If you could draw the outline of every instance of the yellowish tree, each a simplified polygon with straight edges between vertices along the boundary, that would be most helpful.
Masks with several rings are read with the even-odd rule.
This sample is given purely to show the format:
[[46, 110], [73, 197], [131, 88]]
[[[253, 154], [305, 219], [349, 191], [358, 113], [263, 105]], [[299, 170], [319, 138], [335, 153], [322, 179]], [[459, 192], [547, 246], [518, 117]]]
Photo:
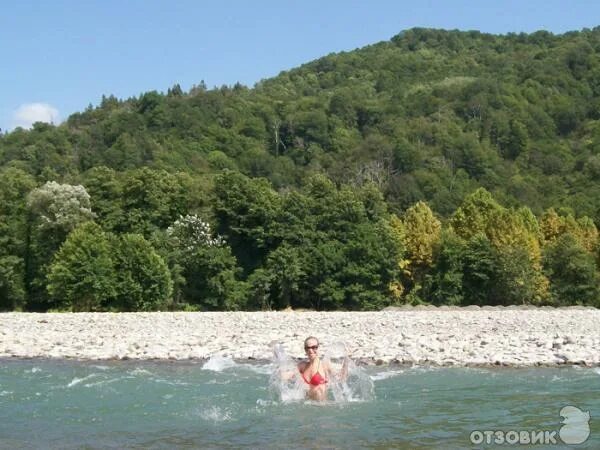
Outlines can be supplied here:
[[579, 228], [579, 232], [577, 236], [580, 243], [588, 252], [593, 253], [597, 252], [599, 245], [599, 235], [598, 230], [594, 222], [591, 218], [585, 216], [577, 220]]
[[[408, 269], [409, 261], [405, 256], [406, 251], [405, 242], [406, 235], [403, 222], [393, 213], [385, 222], [388, 232], [395, 247], [394, 252], [396, 256], [398, 267], [403, 275], [408, 275]], [[404, 287], [400, 280], [395, 280], [389, 284], [388, 288], [391, 298], [397, 301], [400, 299], [404, 292]]]
[[417, 283], [420, 279], [423, 272], [432, 266], [434, 250], [435, 246], [439, 243], [441, 234], [441, 222], [437, 219], [428, 205], [424, 202], [420, 201], [407, 210], [403, 219], [403, 224], [405, 235], [405, 242], [409, 265], [410, 276], [413, 282]]
[[553, 244], [557, 239], [565, 234], [570, 234], [576, 239], [577, 243], [590, 253], [596, 253], [599, 246], [599, 234], [596, 226], [593, 220], [586, 216], [576, 219], [570, 214], [563, 216], [559, 215], [552, 207], [545, 212], [540, 221], [541, 228], [545, 245]]
[[546, 210], [540, 219], [540, 227], [542, 231], [544, 242], [547, 243], [552, 242], [558, 238], [564, 231], [564, 222], [561, 216], [552, 208]]
[[[501, 256], [500, 261], [504, 261], [505, 282], [508, 288], [507, 294], [527, 295], [527, 301], [540, 302], [544, 301], [548, 296], [549, 283], [542, 270], [542, 258], [540, 238], [541, 234], [539, 226], [535, 217], [528, 208], [522, 208], [518, 210], [502, 209], [492, 214], [486, 228], [486, 235]], [[524, 255], [519, 258], [520, 254]]]
[[491, 216], [503, 210], [502, 206], [495, 201], [490, 192], [483, 188], [480, 188], [465, 198], [462, 204], [455, 212], [451, 219], [450, 224], [452, 230], [461, 238], [468, 240], [479, 234], [485, 234]]
[[499, 250], [506, 248], [514, 247], [525, 248], [531, 260], [537, 264], [541, 263], [541, 248], [539, 240], [539, 234], [535, 231], [538, 227], [531, 221], [536, 220], [532, 213], [530, 216], [528, 211], [523, 208], [517, 211], [510, 209], [502, 209], [493, 213], [488, 222], [485, 233], [495, 247]]

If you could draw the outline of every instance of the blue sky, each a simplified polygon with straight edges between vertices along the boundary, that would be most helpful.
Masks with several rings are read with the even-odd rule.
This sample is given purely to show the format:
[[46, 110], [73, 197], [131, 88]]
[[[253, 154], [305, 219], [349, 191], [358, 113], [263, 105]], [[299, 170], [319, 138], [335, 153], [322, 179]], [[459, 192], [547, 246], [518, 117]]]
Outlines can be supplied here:
[[208, 87], [239, 82], [250, 86], [260, 80], [332, 52], [350, 50], [390, 38], [402, 30], [415, 27], [473, 30], [501, 34], [509, 32], [531, 32], [542, 29], [556, 33], [600, 26], [600, 2], [596, 0], [448, 1], [435, 0], [389, 1], [312, 1], [280, 1], [120, 0], [37, 1], [21, 0], [4, 3], [0, 15], [0, 129], [9, 130], [18, 125], [28, 126], [32, 120], [52, 120], [57, 123], [90, 104], [97, 105], [103, 94], [126, 98], [150, 90], [164, 91], [177, 82], [186, 90], [203, 79]]

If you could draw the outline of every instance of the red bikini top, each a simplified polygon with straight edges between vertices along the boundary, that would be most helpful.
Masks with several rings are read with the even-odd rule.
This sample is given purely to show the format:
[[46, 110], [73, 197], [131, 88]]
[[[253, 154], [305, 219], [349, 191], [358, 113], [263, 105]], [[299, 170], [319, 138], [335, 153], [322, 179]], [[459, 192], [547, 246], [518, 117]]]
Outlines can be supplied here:
[[319, 359], [319, 364], [316, 371], [311, 378], [310, 381], [305, 378], [304, 372], [302, 372], [302, 377], [304, 381], [308, 384], [315, 386], [316, 386], [327, 383], [329, 381], [326, 379], [318, 372], [320, 367], [320, 361]]

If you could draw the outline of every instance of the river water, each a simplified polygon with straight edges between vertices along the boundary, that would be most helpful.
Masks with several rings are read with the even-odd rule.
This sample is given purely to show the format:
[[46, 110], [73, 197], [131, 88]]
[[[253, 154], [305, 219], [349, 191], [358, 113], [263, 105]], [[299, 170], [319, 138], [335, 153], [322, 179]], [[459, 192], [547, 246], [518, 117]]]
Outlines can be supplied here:
[[[491, 431], [502, 431], [505, 440], [501, 447], [525, 447], [513, 444], [517, 432], [538, 438], [535, 448], [569, 448], [561, 438], [561, 410], [567, 405], [582, 411], [576, 434], [590, 430], [588, 439], [576, 448], [600, 449], [600, 368], [563, 367], [559, 368], [497, 369], [406, 367], [372, 367], [353, 369], [372, 385], [372, 396], [363, 393], [319, 404], [303, 400], [282, 401], [282, 394], [270, 384], [274, 364], [247, 364], [221, 358], [204, 362], [142, 362], [136, 361], [90, 362], [59, 360], [0, 360], [0, 449], [73, 449], [282, 448], [373, 448], [498, 448], [498, 435], [491, 436]], [[543, 443], [540, 432], [546, 433]]]

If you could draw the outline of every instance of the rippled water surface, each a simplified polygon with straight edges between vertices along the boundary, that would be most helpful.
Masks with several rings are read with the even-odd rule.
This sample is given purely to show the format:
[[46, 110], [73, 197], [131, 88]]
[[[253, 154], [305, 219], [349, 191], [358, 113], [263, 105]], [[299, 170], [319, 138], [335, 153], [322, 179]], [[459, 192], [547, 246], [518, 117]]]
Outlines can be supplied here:
[[[37, 360], [0, 360], [0, 449], [39, 448], [116, 448], [386, 448], [463, 448], [486, 447], [485, 443], [473, 446], [469, 437], [474, 430], [538, 430], [557, 431], [561, 427], [559, 411], [568, 404], [590, 412], [590, 438], [577, 448], [600, 448], [600, 368], [483, 369], [370, 367], [362, 370], [373, 382], [374, 398], [365, 401], [331, 402], [319, 404], [304, 401], [282, 402], [269, 386], [273, 365], [246, 364], [221, 359], [202, 363], [120, 361], [107, 363]], [[556, 433], [557, 445], [535, 446], [539, 448], [567, 448]]]

